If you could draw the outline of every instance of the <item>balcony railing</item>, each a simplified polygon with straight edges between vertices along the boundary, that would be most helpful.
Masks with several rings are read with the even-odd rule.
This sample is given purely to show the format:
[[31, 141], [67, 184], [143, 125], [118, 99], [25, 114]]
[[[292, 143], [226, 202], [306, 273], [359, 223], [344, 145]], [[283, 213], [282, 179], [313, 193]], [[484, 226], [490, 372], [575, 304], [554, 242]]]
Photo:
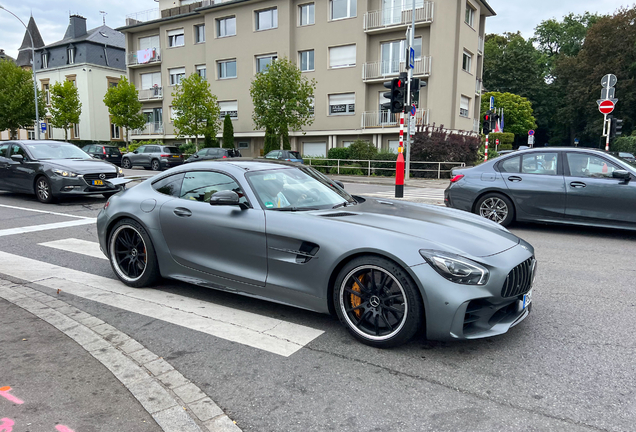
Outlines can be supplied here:
[[150, 9], [126, 15], [126, 26], [138, 24], [144, 22], [160, 19], [161, 17], [160, 8], [153, 8], [155, 9]]
[[150, 53], [146, 57], [141, 53], [147, 51], [143, 50], [132, 52], [127, 53], [127, 65], [131, 66], [161, 62], [161, 53], [159, 48], [152, 48]]
[[164, 123], [154, 122], [156, 123], [148, 123], [142, 128], [130, 131], [132, 135], [164, 135]]
[[162, 87], [152, 87], [154, 88], [146, 89], [142, 89], [138, 91], [139, 96], [139, 100], [145, 100], [162, 99], [163, 97], [163, 91]]
[[[400, 114], [398, 113], [392, 113], [388, 111], [374, 111], [370, 112], [363, 112], [362, 114], [361, 129], [376, 128], [394, 128], [399, 126]], [[415, 117], [415, 122], [416, 126], [426, 126], [429, 122], [429, 109], [417, 109]], [[405, 117], [405, 130], [407, 126], [408, 117]]]
[[[363, 66], [363, 80], [368, 80], [383, 79], [389, 76], [397, 75], [401, 72], [406, 72], [406, 62], [390, 61], [380, 61], [378, 62], [365, 63]], [[415, 61], [413, 72], [414, 76], [429, 76], [431, 72], [432, 59], [429, 55]]]
[[[398, 7], [366, 12], [364, 16], [363, 27], [365, 31], [370, 31], [410, 24], [412, 21], [412, 8], [404, 10], [400, 5]], [[432, 23], [434, 12], [434, 2], [427, 1], [423, 3], [423, 6], [415, 9], [415, 20], [416, 24], [427, 23]]]

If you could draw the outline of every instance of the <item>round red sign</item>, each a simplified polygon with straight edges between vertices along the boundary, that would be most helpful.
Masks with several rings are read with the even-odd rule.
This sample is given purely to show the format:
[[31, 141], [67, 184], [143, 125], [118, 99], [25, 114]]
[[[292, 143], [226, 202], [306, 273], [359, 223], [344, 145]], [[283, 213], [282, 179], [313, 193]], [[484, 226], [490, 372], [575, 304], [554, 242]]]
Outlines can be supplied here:
[[605, 100], [600, 103], [599, 107], [599, 111], [603, 114], [609, 114], [614, 111], [615, 105], [611, 100]]

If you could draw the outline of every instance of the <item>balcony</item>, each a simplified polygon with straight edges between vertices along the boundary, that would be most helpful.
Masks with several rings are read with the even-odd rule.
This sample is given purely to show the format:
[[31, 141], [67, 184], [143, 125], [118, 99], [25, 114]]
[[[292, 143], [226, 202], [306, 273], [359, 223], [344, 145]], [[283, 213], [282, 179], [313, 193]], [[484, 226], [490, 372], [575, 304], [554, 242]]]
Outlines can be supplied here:
[[[400, 113], [392, 113], [388, 111], [374, 111], [370, 112], [363, 112], [362, 114], [361, 129], [380, 128], [382, 129], [387, 128], [395, 128], [399, 127]], [[417, 109], [415, 117], [416, 126], [426, 126], [429, 122], [429, 109]], [[406, 131], [408, 118], [405, 116], [405, 129]]]
[[142, 89], [138, 91], [139, 100], [142, 101], [155, 100], [159, 100], [163, 99], [163, 91], [162, 87], [155, 87], [148, 89]]
[[156, 20], [161, 18], [160, 8], [153, 8], [155, 9], [150, 9], [126, 15], [126, 26], [135, 25], [144, 22]]
[[[362, 76], [364, 82], [379, 82], [384, 80], [388, 77], [393, 77], [399, 75], [400, 72], [406, 72], [406, 62], [388, 61], [381, 61], [377, 62], [364, 63], [363, 67]], [[413, 73], [415, 77], [422, 76], [426, 77], [430, 76], [432, 63], [432, 59], [429, 55], [415, 61]]]
[[151, 48], [149, 53], [145, 52], [149, 50], [143, 50], [132, 52], [127, 53], [127, 66], [132, 67], [141, 66], [161, 62], [161, 54], [160, 49], [156, 48]]
[[156, 123], [148, 123], [142, 128], [130, 131], [133, 136], [144, 135], [164, 135], [164, 123], [154, 122]]
[[[404, 10], [401, 6], [394, 8], [387, 8], [380, 10], [370, 11], [365, 13], [363, 23], [364, 32], [376, 32], [388, 29], [393, 30], [400, 27], [405, 27], [411, 24], [412, 20], [412, 9]], [[434, 2], [427, 1], [423, 3], [423, 6], [415, 9], [415, 24], [429, 24], [433, 22], [434, 8]]]

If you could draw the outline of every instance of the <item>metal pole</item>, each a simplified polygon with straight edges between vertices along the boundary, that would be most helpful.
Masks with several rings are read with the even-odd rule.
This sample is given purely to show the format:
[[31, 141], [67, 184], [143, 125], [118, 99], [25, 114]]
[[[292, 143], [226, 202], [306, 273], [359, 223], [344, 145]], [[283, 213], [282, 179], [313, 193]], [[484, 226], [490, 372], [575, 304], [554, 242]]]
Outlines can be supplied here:
[[605, 151], [609, 151], [610, 136], [611, 126], [612, 125], [608, 123], [607, 113], [606, 115], [604, 115], [605, 120], [604, 121], [604, 128], [606, 131], [606, 142]]
[[0, 9], [2, 9], [9, 13], [19, 20], [25, 28], [31, 40], [32, 62], [32, 71], [34, 90], [34, 94], [36, 117], [36, 125], [37, 139], [40, 140], [39, 107], [38, 108], [37, 86], [35, 66], [35, 59], [34, 42], [31, 34], [28, 28], [20, 18], [16, 15], [10, 11], [5, 8], [4, 6], [0, 5]]
[[411, 121], [410, 110], [413, 102], [411, 99], [411, 83], [413, 75], [413, 70], [409, 67], [410, 57], [410, 50], [414, 45], [415, 21], [415, 12], [416, 0], [412, 0], [412, 15], [410, 36], [408, 41], [409, 45], [407, 60], [408, 74], [407, 98], [409, 102], [407, 106], [409, 111], [409, 120], [407, 130], [407, 144], [406, 149], [405, 172], [405, 181], [410, 178], [410, 151], [413, 140], [411, 138]]
[[485, 156], [484, 161], [487, 162], [488, 160], [488, 152], [489, 138], [489, 134], [486, 135], [485, 144]]

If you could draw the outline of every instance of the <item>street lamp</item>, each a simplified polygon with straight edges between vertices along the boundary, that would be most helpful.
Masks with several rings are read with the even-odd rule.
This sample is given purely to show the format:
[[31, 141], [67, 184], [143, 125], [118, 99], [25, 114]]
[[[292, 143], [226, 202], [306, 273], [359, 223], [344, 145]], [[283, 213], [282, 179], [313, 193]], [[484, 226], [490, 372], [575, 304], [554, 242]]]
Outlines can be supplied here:
[[31, 40], [32, 62], [32, 70], [34, 90], [35, 103], [36, 119], [36, 123], [37, 139], [40, 140], [39, 115], [38, 101], [37, 86], [35, 65], [35, 59], [34, 42], [31, 33], [28, 28], [20, 18], [16, 15], [10, 11], [6, 9], [3, 5], [0, 5], [0, 9], [4, 10], [19, 20], [25, 28]]

